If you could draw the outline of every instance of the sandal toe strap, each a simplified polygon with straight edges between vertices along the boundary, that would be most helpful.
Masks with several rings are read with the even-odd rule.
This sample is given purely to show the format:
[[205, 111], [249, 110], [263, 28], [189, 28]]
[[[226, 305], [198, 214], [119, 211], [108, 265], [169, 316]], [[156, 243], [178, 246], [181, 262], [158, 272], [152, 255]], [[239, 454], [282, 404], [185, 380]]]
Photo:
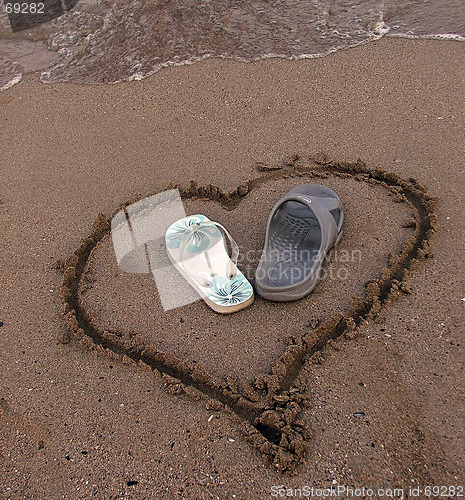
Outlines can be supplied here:
[[181, 236], [179, 249], [180, 253], [180, 261], [178, 264], [183, 267], [185, 272], [202, 287], [212, 287], [211, 276], [219, 271], [212, 268], [208, 256], [208, 248], [199, 253], [205, 253], [206, 257], [205, 261], [208, 267], [206, 271], [197, 270], [193, 273], [192, 269], [187, 269], [184, 263], [196, 255], [196, 253], [189, 250], [195, 244], [195, 240], [202, 234], [202, 230], [209, 228], [217, 228], [226, 235], [231, 247], [231, 256], [228, 260], [226, 269], [224, 271], [226, 277], [231, 279], [237, 274], [237, 263], [239, 252], [239, 247], [228, 231], [220, 224], [214, 221], [206, 220], [189, 225]]

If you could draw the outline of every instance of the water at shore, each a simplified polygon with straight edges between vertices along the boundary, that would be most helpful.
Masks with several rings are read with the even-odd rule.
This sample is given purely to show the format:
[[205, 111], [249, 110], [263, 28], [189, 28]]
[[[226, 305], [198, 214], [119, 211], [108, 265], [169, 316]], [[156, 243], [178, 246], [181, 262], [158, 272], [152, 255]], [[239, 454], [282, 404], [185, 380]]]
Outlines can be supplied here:
[[265, 57], [279, 56], [289, 58], [316, 57], [386, 36], [437, 37], [465, 40], [465, 11], [462, 0], [301, 0], [256, 0], [249, 2], [242, 0], [178, 0], [171, 2], [155, 0], [82, 0], [73, 8], [58, 18], [33, 28], [13, 33], [3, 3], [0, 8], [0, 89], [5, 89], [20, 81], [23, 74], [40, 70], [42, 82], [110, 83], [127, 80], [139, 80], [167, 65], [189, 63], [210, 56], [231, 57], [238, 60], [249, 61]]

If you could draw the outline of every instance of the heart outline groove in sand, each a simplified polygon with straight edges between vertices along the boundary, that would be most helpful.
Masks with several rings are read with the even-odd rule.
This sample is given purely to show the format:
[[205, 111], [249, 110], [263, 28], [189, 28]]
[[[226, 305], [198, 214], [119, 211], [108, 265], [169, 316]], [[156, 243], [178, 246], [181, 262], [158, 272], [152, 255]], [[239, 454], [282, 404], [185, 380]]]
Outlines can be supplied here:
[[379, 276], [366, 284], [364, 298], [355, 296], [344, 314], [337, 313], [302, 336], [288, 337], [286, 348], [279, 358], [272, 363], [270, 373], [256, 378], [253, 384], [230, 377], [225, 380], [213, 376], [201, 363], [192, 366], [171, 353], [159, 351], [152, 345], [146, 344], [142, 334], [102, 329], [80, 297], [79, 282], [85, 277], [87, 265], [101, 240], [110, 233], [110, 222], [118, 211], [142, 198], [133, 199], [118, 208], [111, 217], [99, 212], [90, 234], [71, 255], [58, 264], [63, 273], [60, 295], [62, 303], [62, 314], [68, 330], [60, 339], [64, 344], [71, 340], [70, 333], [77, 338], [83, 347], [149, 370], [159, 379], [167, 392], [174, 394], [185, 394], [196, 399], [207, 398], [207, 408], [225, 411], [239, 420], [245, 439], [256, 448], [282, 472], [293, 472], [305, 459], [308, 442], [313, 433], [298, 419], [304, 406], [310, 406], [302, 370], [307, 364], [321, 362], [323, 349], [338, 339], [354, 339], [365, 323], [376, 320], [382, 308], [387, 308], [401, 293], [411, 293], [406, 282], [411, 273], [424, 258], [431, 256], [430, 241], [437, 229], [436, 200], [417, 179], [406, 180], [394, 173], [368, 167], [361, 159], [353, 163], [328, 160], [325, 155], [320, 153], [304, 164], [298, 155], [293, 155], [280, 165], [257, 165], [261, 175], [242, 184], [232, 191], [226, 193], [216, 186], [199, 187], [193, 180], [187, 187], [169, 185], [166, 189], [178, 188], [182, 198], [217, 201], [226, 209], [233, 210], [245, 196], [264, 183], [283, 178], [311, 177], [316, 179], [334, 176], [381, 185], [392, 193], [396, 202], [406, 202], [413, 213], [412, 219], [403, 227], [414, 227], [414, 233], [404, 241], [400, 253], [390, 257], [387, 267], [382, 268]]

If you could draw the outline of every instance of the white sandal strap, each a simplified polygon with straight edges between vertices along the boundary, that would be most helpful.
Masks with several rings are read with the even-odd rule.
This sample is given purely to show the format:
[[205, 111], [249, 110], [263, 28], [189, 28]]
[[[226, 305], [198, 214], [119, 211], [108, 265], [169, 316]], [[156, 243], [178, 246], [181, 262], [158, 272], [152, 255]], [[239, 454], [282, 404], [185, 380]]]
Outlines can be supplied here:
[[[194, 233], [203, 227], [208, 227], [215, 226], [221, 229], [227, 237], [231, 246], [231, 257], [228, 261], [228, 266], [226, 270], [226, 276], [231, 280], [237, 273], [237, 263], [239, 252], [239, 247], [230, 234], [222, 225], [214, 221], [207, 221], [197, 222], [188, 227], [181, 236], [179, 249], [180, 251], [180, 261], [178, 263], [188, 275], [202, 287], [211, 286], [210, 276], [214, 271], [211, 267], [207, 279], [204, 273], [192, 273], [192, 270], [188, 270], [183, 264], [189, 257], [185, 258], [186, 248], [194, 237]], [[207, 252], [208, 248], [202, 252]], [[207, 255], [207, 264], [209, 261]]]

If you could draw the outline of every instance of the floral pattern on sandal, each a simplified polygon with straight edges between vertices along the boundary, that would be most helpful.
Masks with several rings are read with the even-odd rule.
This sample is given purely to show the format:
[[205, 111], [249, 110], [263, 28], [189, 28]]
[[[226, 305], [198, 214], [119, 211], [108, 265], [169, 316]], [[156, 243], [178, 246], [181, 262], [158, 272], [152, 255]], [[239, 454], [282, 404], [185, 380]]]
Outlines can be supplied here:
[[168, 248], [178, 249], [180, 245], [181, 239], [187, 231], [191, 231], [190, 237], [192, 240], [186, 247], [186, 251], [193, 254], [203, 251], [209, 247], [213, 238], [221, 237], [221, 232], [213, 225], [207, 225], [208, 219], [200, 214], [189, 218], [185, 218], [171, 225], [168, 230], [166, 236], [166, 240]]
[[244, 301], [252, 296], [253, 290], [250, 284], [242, 273], [238, 273], [234, 278], [228, 279], [224, 277], [218, 277], [212, 279], [213, 286], [210, 288], [211, 292], [207, 294], [208, 298], [219, 305], [233, 305]]

